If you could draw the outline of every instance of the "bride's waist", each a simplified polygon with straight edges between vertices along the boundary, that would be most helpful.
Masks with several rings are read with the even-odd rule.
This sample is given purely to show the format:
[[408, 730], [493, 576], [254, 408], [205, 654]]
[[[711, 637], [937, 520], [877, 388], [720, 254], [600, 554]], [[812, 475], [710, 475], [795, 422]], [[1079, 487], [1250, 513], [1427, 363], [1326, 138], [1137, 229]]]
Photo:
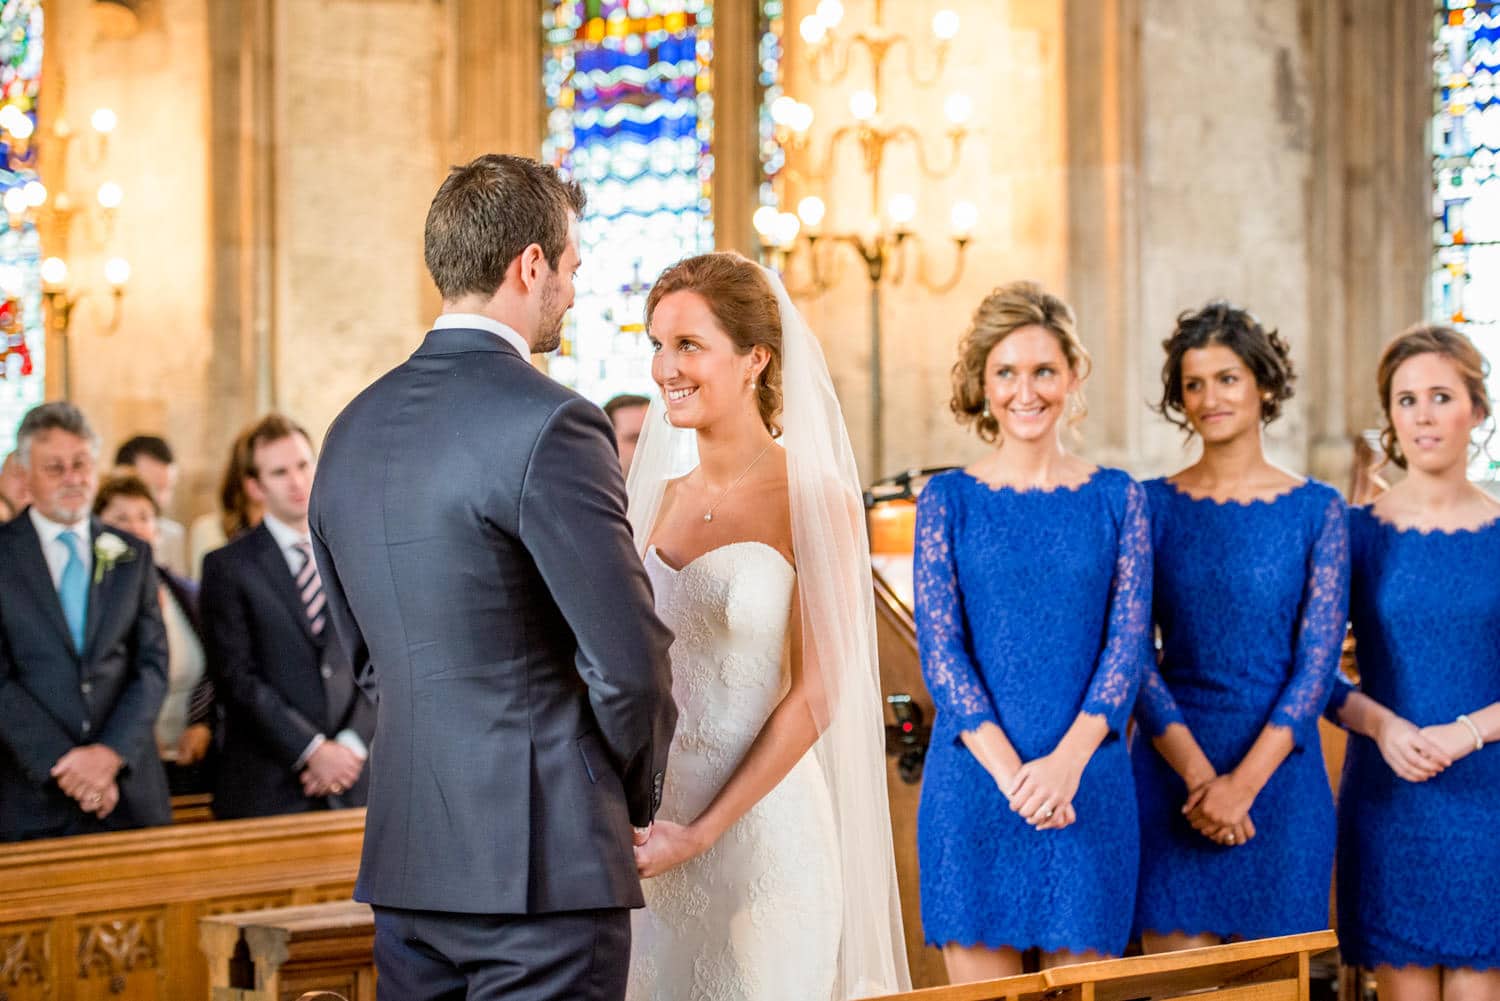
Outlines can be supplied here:
[[[667, 768], [663, 801], [663, 813], [685, 813], [685, 818], [668, 817], [686, 823], [696, 818], [733, 775], [743, 758], [743, 753], [724, 754], [721, 749], [707, 755], [681, 748], [674, 742]], [[831, 802], [825, 778], [813, 752], [809, 750], [770, 792], [751, 809], [752, 814], [788, 808], [802, 810], [812, 809], [820, 811]]]

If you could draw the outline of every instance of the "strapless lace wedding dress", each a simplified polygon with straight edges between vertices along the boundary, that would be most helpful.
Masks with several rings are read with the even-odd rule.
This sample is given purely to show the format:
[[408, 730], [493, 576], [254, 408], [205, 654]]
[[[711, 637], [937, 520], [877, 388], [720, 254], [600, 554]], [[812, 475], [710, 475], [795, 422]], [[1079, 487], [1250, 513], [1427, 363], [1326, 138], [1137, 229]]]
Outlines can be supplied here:
[[[635, 912], [628, 1001], [831, 1001], [836, 974], [842, 921], [842, 887], [831, 797], [815, 755], [810, 751], [768, 795], [755, 805], [702, 856], [643, 883], [647, 908]], [[686, 824], [698, 816], [732, 774], [789, 685], [784, 658], [794, 571], [778, 550], [758, 542], [740, 542], [712, 550], [678, 570], [667, 565], [652, 547], [645, 558], [660, 616], [676, 633], [672, 649], [673, 689], [679, 712], [658, 818]]]

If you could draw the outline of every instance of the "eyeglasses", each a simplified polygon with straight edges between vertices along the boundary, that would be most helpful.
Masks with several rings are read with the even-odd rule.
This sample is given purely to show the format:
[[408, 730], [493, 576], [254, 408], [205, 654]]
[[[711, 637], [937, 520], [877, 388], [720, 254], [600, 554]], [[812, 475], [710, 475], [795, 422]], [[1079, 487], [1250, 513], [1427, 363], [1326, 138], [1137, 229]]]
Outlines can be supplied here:
[[61, 480], [70, 473], [81, 475], [86, 475], [92, 472], [96, 467], [96, 459], [90, 455], [75, 457], [71, 462], [53, 461], [40, 464], [37, 467], [44, 477], [54, 480]]

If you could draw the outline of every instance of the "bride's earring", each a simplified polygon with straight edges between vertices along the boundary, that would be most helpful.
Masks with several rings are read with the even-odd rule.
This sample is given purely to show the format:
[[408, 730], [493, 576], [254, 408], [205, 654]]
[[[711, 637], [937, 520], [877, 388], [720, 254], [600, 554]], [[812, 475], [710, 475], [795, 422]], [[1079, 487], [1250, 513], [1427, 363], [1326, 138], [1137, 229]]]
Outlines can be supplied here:
[[982, 410], [982, 416], [986, 418], [992, 417], [990, 403], [986, 396]]

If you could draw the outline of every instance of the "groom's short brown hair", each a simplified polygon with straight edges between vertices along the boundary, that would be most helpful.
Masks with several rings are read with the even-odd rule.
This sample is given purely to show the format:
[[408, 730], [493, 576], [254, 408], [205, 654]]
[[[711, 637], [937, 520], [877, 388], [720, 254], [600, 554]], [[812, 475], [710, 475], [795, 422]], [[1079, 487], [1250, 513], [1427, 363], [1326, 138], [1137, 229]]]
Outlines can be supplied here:
[[587, 199], [578, 183], [562, 179], [554, 168], [525, 157], [488, 153], [463, 166], [454, 166], [430, 205], [424, 232], [424, 257], [428, 269], [444, 300], [453, 300], [470, 293], [492, 295], [501, 284], [509, 264], [533, 243], [539, 245], [550, 267], [555, 269], [566, 244], [569, 211], [581, 217]]

